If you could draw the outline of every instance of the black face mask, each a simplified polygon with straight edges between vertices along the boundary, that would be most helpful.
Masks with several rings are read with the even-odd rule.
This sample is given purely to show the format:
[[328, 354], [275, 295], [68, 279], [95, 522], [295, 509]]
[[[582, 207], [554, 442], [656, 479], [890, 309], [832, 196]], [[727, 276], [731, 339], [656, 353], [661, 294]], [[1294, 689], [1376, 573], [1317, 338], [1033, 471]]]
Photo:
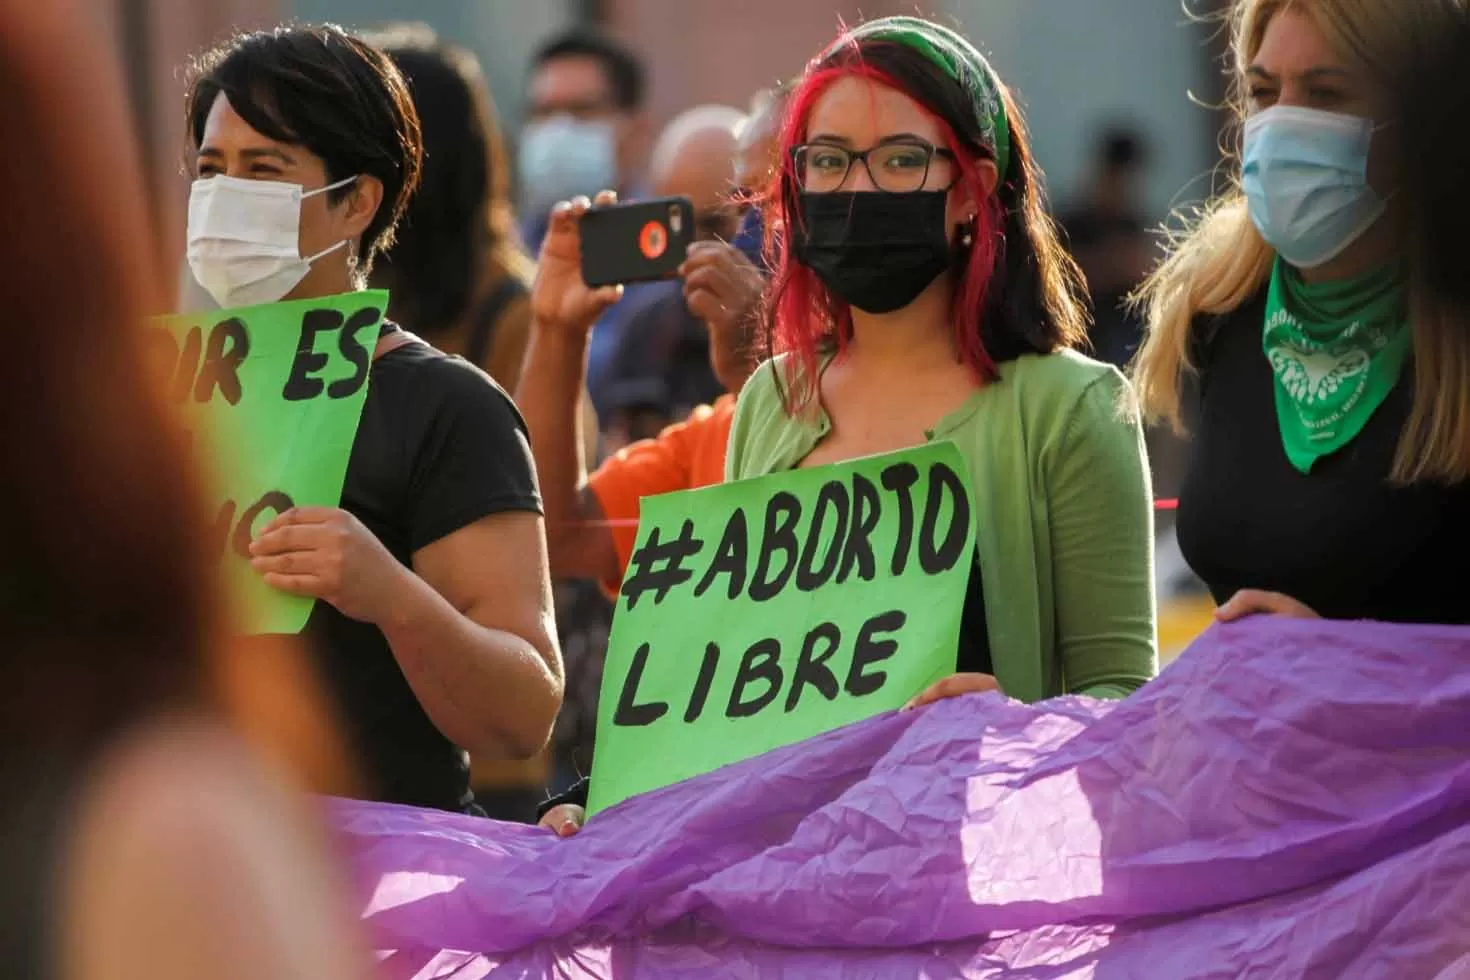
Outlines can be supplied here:
[[805, 234], [796, 236], [795, 256], [815, 273], [833, 295], [865, 313], [882, 314], [900, 310], [911, 303], [956, 260], [946, 221], [947, 191], [941, 190], [906, 192], [801, 192], [800, 203]]

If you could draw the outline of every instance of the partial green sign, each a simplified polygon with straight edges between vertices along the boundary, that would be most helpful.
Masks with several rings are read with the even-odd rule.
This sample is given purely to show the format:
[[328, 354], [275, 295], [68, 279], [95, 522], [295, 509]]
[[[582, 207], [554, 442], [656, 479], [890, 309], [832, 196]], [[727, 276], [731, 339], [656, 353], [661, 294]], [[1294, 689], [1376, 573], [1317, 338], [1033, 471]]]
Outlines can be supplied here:
[[955, 668], [958, 635], [974, 549], [974, 522], [963, 458], [952, 443], [944, 441], [889, 455], [643, 499], [638, 539], [618, 601], [601, 690], [589, 814], [622, 800], [896, 708]]
[[350, 454], [368, 389], [370, 365], [389, 296], [384, 290], [155, 319], [151, 328], [153, 348], [164, 371], [170, 398], [184, 409], [212, 490], [210, 545], [219, 557], [239, 622], [249, 634], [292, 634], [303, 630], [314, 601], [268, 588], [250, 565], [248, 548], [255, 535], [277, 515], [295, 506], [339, 506]]

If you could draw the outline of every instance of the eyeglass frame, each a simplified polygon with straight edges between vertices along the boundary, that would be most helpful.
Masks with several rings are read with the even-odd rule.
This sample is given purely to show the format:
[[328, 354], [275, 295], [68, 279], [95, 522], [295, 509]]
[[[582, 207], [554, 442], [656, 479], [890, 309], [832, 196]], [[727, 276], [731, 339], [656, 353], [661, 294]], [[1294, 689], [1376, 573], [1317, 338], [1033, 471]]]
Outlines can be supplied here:
[[[833, 193], [841, 190], [850, 176], [854, 164], [860, 162], [868, 174], [870, 182], [877, 192], [892, 194], [912, 193], [912, 191], [896, 191], [883, 188], [872, 172], [868, 159], [870, 154], [883, 149], [897, 146], [924, 150], [927, 154], [924, 174], [916, 190], [923, 189], [935, 158], [939, 157], [956, 164], [956, 154], [947, 148], [937, 146], [916, 136], [881, 141], [864, 150], [859, 151], [835, 142], [819, 141], [797, 145], [788, 152], [795, 168], [802, 153], [813, 148], [822, 148], [840, 151], [848, 155], [848, 165], [840, 180], [832, 191], [807, 191], [804, 178], [800, 174], [796, 175], [799, 190], [809, 193]], [[954, 177], [942, 190], [950, 190], [959, 182], [960, 174], [956, 173]]]

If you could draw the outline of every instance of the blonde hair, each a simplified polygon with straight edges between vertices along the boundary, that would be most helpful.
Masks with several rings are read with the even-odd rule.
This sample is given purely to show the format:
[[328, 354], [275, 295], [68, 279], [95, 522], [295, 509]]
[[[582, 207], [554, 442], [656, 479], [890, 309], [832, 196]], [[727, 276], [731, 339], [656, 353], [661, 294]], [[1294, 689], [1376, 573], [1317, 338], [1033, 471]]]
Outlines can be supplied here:
[[[1166, 421], [1181, 433], [1181, 386], [1184, 375], [1197, 369], [1191, 358], [1192, 325], [1198, 316], [1227, 314], [1241, 308], [1266, 285], [1276, 255], [1251, 222], [1238, 176], [1238, 153], [1231, 150], [1231, 188], [1193, 216], [1171, 243], [1170, 253], [1132, 299], [1147, 314], [1148, 334], [1131, 370], [1141, 407], [1149, 421]], [[1312, 16], [1332, 46], [1390, 89], [1412, 68], [1416, 52], [1422, 52], [1466, 13], [1463, 0], [1236, 0], [1227, 12], [1234, 63], [1230, 98], [1239, 124], [1247, 115], [1246, 70], [1256, 56], [1272, 18], [1289, 7]], [[1470, 478], [1470, 320], [1418, 283], [1410, 268], [1410, 305], [1415, 356], [1412, 409], [1400, 435], [1391, 478], [1403, 484], [1429, 479], [1456, 483]]]

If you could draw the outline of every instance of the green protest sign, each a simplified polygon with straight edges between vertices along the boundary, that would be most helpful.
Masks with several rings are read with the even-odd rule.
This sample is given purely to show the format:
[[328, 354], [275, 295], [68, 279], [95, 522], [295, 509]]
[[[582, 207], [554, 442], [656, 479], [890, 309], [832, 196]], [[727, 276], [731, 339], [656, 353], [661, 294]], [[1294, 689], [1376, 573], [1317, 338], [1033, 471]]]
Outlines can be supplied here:
[[248, 546], [255, 535], [276, 515], [295, 506], [339, 506], [349, 458], [368, 389], [369, 372], [388, 297], [384, 290], [154, 319], [149, 335], [171, 399], [183, 408], [211, 488], [211, 547], [217, 555], [241, 625], [251, 634], [297, 634], [305, 625], [314, 601], [268, 588], [249, 563]]
[[625, 799], [898, 707], [930, 684], [955, 670], [958, 634], [974, 550], [974, 523], [963, 459], [953, 443], [942, 441], [903, 452], [642, 500], [638, 538], [618, 601], [602, 682], [588, 813], [595, 813]]

